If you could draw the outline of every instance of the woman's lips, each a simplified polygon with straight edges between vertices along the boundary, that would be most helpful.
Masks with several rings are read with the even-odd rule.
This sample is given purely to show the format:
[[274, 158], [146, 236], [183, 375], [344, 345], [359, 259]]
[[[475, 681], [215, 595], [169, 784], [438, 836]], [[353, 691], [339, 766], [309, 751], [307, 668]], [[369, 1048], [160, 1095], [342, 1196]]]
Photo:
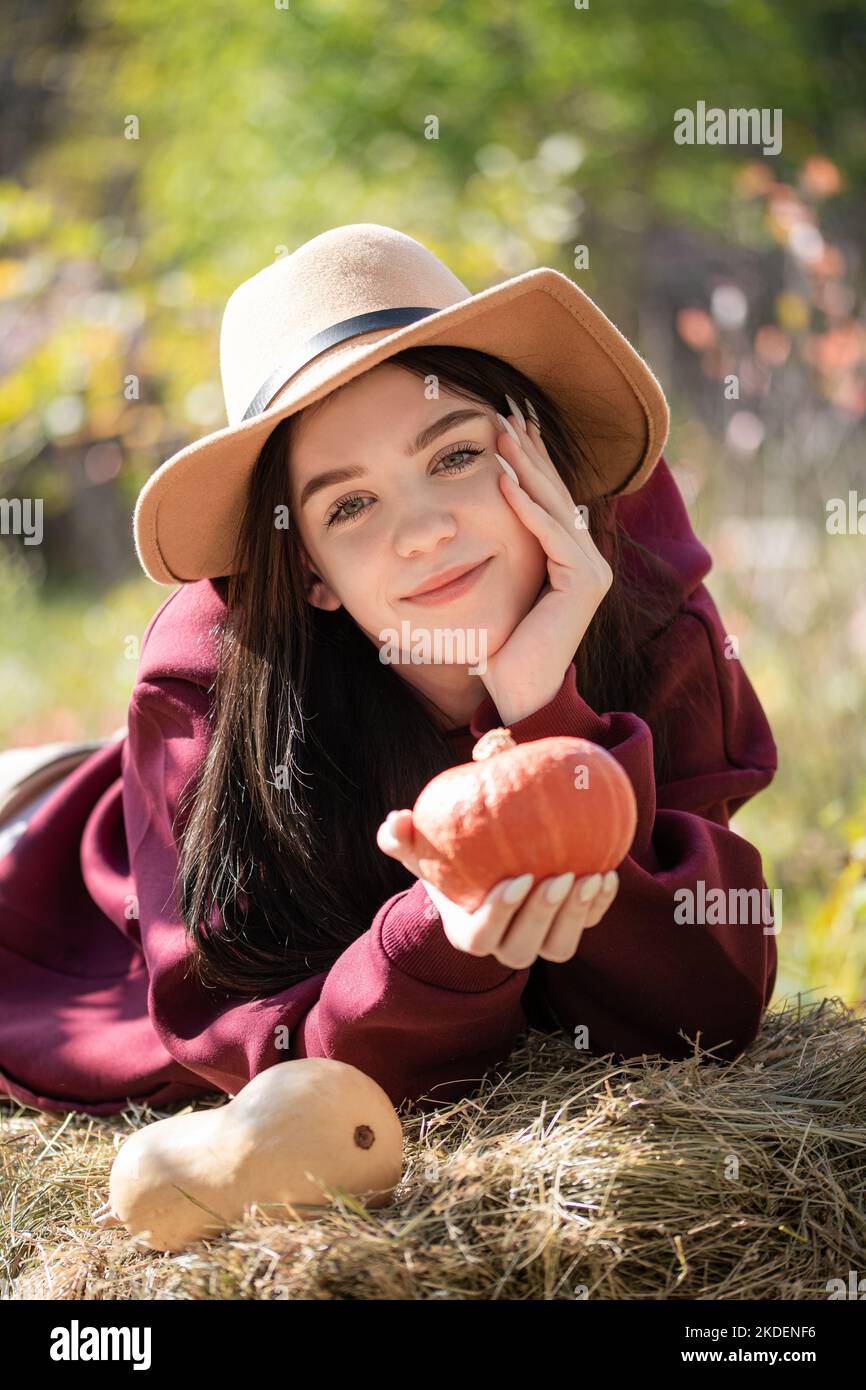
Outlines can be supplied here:
[[473, 586], [485, 571], [493, 556], [487, 559], [455, 580], [447, 584], [425, 593], [412, 596], [403, 601], [426, 606], [430, 606], [448, 602], [461, 596]]

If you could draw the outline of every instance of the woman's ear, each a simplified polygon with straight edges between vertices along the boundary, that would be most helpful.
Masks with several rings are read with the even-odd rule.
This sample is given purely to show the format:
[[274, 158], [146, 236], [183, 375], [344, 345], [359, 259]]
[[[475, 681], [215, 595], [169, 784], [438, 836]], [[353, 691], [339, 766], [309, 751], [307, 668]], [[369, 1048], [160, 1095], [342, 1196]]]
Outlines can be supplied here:
[[311, 605], [327, 611], [335, 611], [342, 606], [338, 597], [323, 579], [313, 570], [305, 551], [301, 551], [301, 561], [304, 574], [304, 582], [306, 597]]

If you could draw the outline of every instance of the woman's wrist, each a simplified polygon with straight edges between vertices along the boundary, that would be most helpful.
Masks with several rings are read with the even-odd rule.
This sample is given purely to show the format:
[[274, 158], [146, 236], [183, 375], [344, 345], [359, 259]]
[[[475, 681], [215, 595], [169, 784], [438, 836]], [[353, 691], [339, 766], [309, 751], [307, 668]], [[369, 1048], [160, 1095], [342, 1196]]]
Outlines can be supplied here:
[[551, 702], [559, 692], [562, 684], [561, 680], [556, 687], [545, 694], [523, 696], [516, 694], [499, 696], [488, 687], [488, 693], [499, 715], [502, 726], [507, 727], [537, 712]]

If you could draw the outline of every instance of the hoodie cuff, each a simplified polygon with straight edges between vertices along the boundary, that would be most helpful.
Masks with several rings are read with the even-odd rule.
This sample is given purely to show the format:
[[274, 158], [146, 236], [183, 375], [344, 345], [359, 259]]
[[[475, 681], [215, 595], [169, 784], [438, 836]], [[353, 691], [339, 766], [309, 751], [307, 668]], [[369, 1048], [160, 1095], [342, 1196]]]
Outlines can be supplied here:
[[[609, 717], [597, 714], [578, 693], [576, 686], [576, 670], [573, 660], [567, 667], [560, 689], [550, 702], [531, 714], [507, 726], [516, 743], [526, 742], [546, 737], [565, 735], [581, 737], [603, 744], [610, 725]], [[501, 726], [502, 722], [492, 698], [488, 695], [477, 708], [470, 723], [470, 731], [476, 741], [491, 728]]]
[[386, 903], [380, 929], [381, 946], [391, 962], [404, 973], [418, 980], [442, 989], [465, 993], [480, 993], [500, 986], [516, 974], [528, 977], [529, 970], [516, 971], [498, 961], [494, 955], [473, 956], [453, 946], [445, 934], [438, 910], [426, 892], [422, 881], [418, 879], [413, 886]]

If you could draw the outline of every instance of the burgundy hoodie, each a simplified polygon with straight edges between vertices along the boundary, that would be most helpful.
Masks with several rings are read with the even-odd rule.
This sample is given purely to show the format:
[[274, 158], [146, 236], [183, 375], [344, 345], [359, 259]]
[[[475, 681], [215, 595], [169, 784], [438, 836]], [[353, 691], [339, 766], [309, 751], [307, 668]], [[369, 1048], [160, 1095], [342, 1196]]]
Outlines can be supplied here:
[[[128, 1099], [157, 1106], [216, 1090], [235, 1095], [257, 1072], [284, 1060], [315, 1056], [346, 1060], [379, 1081], [396, 1105], [406, 1098], [455, 1099], [475, 1088], [487, 1069], [504, 1064], [526, 1024], [573, 1034], [585, 1024], [592, 1053], [689, 1055], [694, 1037], [727, 1061], [756, 1036], [776, 979], [776, 944], [771, 919], [686, 925], [675, 919], [677, 889], [766, 889], [759, 850], [728, 827], [731, 815], [773, 779], [778, 757], [768, 721], [739, 660], [725, 655], [725, 628], [703, 580], [712, 562], [694, 533], [673, 476], [662, 458], [645, 486], [616, 502], [624, 529], [668, 562], [680, 604], [675, 620], [652, 639], [654, 691], [649, 718], [668, 727], [675, 767], [663, 785], [655, 785], [650, 725], [631, 711], [595, 711], [578, 692], [573, 662], [551, 703], [509, 726], [516, 742], [563, 734], [586, 737], [610, 751], [626, 770], [636, 793], [638, 816], [634, 843], [619, 868], [620, 890], [601, 922], [584, 933], [571, 960], [516, 970], [452, 947], [421, 881], [383, 902], [370, 924], [327, 971], [262, 1000], [216, 998], [187, 977], [191, 945], [171, 895], [178, 852], [170, 827], [180, 793], [206, 754], [216, 650], [213, 628], [226, 613], [221, 581], [181, 584], [148, 624], [128, 713], [128, 735], [95, 751], [38, 806], [26, 830], [0, 858], [0, 1094], [49, 1111], [107, 1114], [123, 1109]], [[454, 764], [469, 761], [476, 738], [501, 721], [489, 696], [478, 705], [467, 729], [453, 731]]]

